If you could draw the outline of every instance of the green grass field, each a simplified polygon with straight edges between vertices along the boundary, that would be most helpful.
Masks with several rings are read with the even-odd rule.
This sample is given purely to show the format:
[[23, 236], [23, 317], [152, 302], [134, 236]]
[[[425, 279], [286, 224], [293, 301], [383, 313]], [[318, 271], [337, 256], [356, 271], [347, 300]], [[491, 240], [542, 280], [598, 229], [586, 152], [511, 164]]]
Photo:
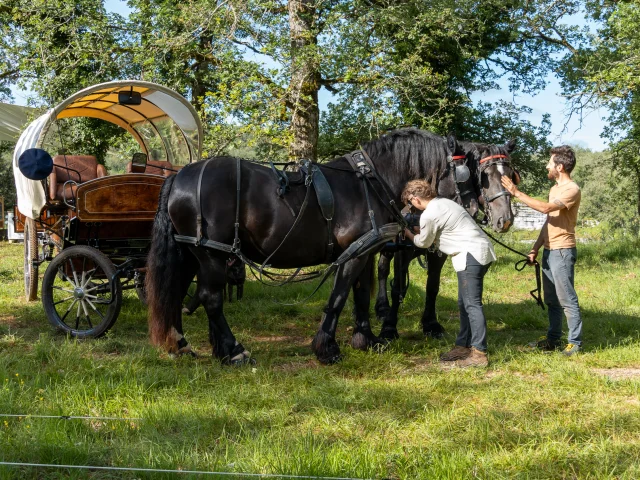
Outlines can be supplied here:
[[[185, 333], [202, 357], [175, 359], [148, 345], [145, 308], [131, 291], [127, 292], [120, 316], [111, 332], [101, 340], [75, 341], [51, 331], [40, 302], [27, 303], [22, 296], [22, 246], [0, 243], [0, 414], [109, 416], [141, 420], [73, 420], [0, 417], [0, 461], [344, 477], [406, 479], [463, 478], [640, 478], [640, 242], [630, 241], [580, 244], [576, 284], [583, 312], [585, 351], [576, 357], [531, 352], [523, 346], [546, 331], [546, 315], [528, 295], [535, 284], [532, 268], [518, 274], [512, 264], [519, 258], [496, 246], [499, 259], [485, 279], [485, 310], [489, 325], [489, 369], [442, 371], [437, 356], [451, 346], [457, 329], [457, 281], [449, 261], [445, 269], [438, 306], [439, 317], [449, 333], [445, 341], [423, 340], [418, 324], [424, 299], [424, 273], [417, 264], [411, 271], [411, 286], [400, 313], [401, 338], [382, 353], [353, 351], [348, 345], [351, 327], [350, 302], [343, 313], [338, 337], [345, 360], [336, 366], [321, 366], [309, 350], [329, 288], [325, 287], [305, 305], [281, 306], [272, 301], [292, 302], [307, 295], [313, 284], [272, 289], [248, 281], [243, 302], [225, 305], [227, 317], [238, 338], [259, 362], [253, 367], [223, 367], [208, 355], [207, 324], [202, 308], [185, 320]], [[95, 471], [0, 466], [0, 478], [176, 478], [171, 474]], [[530, 234], [520, 232], [503, 237], [525, 251]], [[213, 478], [182, 474], [178, 478]]]

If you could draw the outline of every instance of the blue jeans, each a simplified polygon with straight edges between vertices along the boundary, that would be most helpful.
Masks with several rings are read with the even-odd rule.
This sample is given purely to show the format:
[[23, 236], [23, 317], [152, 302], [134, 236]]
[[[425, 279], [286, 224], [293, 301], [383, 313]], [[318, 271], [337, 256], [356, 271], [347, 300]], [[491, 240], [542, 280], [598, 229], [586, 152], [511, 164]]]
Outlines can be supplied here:
[[568, 343], [580, 346], [582, 342], [582, 322], [578, 298], [574, 286], [574, 268], [577, 257], [577, 248], [569, 248], [552, 250], [544, 249], [542, 261], [544, 298], [548, 307], [549, 327], [547, 337], [550, 342], [559, 342], [562, 334], [562, 321], [563, 311], [566, 316], [569, 330], [568, 337]]
[[456, 339], [456, 345], [466, 347], [474, 347], [481, 351], [486, 352], [487, 348], [486, 337], [486, 321], [483, 310], [482, 298], [483, 288], [483, 279], [491, 264], [481, 265], [471, 254], [467, 253], [467, 265], [464, 271], [457, 272], [458, 280], [458, 304], [460, 312], [460, 331]]

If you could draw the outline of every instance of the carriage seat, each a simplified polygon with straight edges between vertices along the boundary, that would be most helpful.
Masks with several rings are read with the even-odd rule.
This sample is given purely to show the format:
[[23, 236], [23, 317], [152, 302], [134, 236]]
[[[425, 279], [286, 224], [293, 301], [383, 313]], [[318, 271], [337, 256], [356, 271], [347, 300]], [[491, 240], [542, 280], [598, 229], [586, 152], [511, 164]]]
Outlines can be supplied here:
[[[175, 172], [170, 169], [176, 170], [169, 161], [148, 160], [146, 168], [144, 173], [149, 174], [161, 175], [167, 177], [175, 173]], [[126, 172], [131, 174], [132, 168], [132, 162], [129, 162], [126, 167]]]
[[[72, 184], [67, 184], [66, 188], [64, 187], [65, 181], [72, 180], [79, 184], [91, 180], [108, 175], [106, 168], [97, 161], [96, 157], [85, 155], [58, 155], [53, 158], [54, 167], [49, 179], [49, 196], [52, 204], [61, 204], [66, 195], [67, 202], [75, 197], [76, 186]], [[64, 195], [62, 190], [65, 189]]]

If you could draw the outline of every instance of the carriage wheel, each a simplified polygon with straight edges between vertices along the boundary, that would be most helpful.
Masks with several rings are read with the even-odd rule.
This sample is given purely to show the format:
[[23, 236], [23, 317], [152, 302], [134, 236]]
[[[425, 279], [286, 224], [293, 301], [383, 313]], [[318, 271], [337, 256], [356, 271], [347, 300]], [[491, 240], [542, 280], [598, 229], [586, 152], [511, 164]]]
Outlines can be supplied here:
[[38, 266], [33, 263], [38, 257], [38, 244], [36, 224], [34, 219], [27, 217], [25, 221], [24, 230], [24, 276], [25, 296], [28, 301], [32, 301], [37, 299], [38, 283]]
[[122, 292], [119, 279], [111, 280], [115, 273], [115, 267], [108, 257], [96, 249], [86, 246], [75, 246], [64, 250], [52, 260], [45, 273], [42, 288], [42, 298], [44, 309], [49, 321], [55, 328], [78, 338], [96, 338], [104, 334], [114, 323], [120, 311], [122, 300]]

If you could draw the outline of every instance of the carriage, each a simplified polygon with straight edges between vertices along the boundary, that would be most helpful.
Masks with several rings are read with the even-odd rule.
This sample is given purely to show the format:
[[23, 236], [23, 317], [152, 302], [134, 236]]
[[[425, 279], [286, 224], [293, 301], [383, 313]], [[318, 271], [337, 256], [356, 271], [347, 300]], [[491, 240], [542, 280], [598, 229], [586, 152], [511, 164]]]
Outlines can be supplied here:
[[[122, 291], [134, 288], [143, 301], [146, 259], [160, 190], [165, 178], [172, 175], [185, 165], [200, 159], [203, 130], [197, 112], [185, 98], [168, 88], [144, 81], [127, 80], [109, 82], [87, 88], [71, 96], [32, 122], [20, 136], [13, 157], [13, 168], [17, 191], [16, 222], [24, 231], [24, 283], [27, 300], [37, 299], [40, 266], [49, 261], [42, 280], [41, 294], [44, 310], [50, 323], [59, 330], [77, 338], [98, 337], [103, 334], [116, 322], [122, 303]], [[91, 155], [81, 152], [71, 155], [64, 151], [52, 157], [45, 151], [57, 120], [78, 117], [96, 118], [119, 126], [132, 136], [138, 149], [122, 173], [112, 174]], [[45, 166], [48, 161], [51, 165], [44, 179], [33, 176], [25, 165]]]

